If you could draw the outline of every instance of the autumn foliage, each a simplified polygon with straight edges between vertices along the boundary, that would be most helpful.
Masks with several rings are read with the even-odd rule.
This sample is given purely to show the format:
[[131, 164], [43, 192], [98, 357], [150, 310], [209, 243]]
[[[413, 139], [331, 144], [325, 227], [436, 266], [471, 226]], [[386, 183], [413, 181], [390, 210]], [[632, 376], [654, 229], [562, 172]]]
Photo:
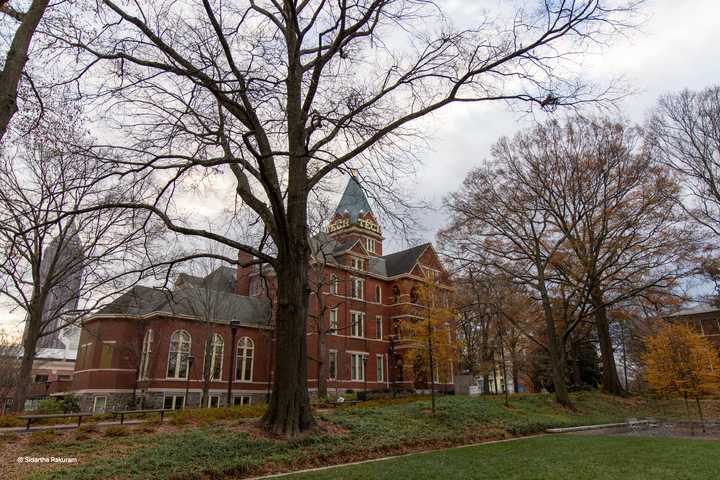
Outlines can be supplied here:
[[682, 324], [668, 324], [657, 334], [648, 338], [646, 342], [647, 351], [643, 357], [646, 370], [646, 379], [652, 389], [662, 394], [698, 399], [708, 395], [720, 392], [720, 368], [717, 352], [710, 342], [687, 326]]

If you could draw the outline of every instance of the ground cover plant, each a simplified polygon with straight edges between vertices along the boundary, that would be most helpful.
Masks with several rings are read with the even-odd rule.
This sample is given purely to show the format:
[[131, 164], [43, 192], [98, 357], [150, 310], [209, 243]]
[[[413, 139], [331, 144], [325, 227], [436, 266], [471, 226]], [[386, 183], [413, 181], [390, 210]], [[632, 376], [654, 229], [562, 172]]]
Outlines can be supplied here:
[[[475, 398], [448, 396], [437, 399], [437, 414], [432, 416], [428, 397], [375, 400], [333, 410], [318, 410], [319, 429], [290, 440], [267, 436], [255, 417], [263, 414], [261, 406], [238, 407], [233, 409], [191, 410], [182, 413], [183, 422], [169, 421], [147, 430], [135, 425], [124, 437], [107, 437], [103, 427], [86, 431], [78, 437], [70, 432], [58, 432], [50, 443], [32, 446], [23, 439], [1, 454], [0, 463], [8, 470], [2, 478], [23, 479], [166, 478], [175, 480], [231, 477], [235, 478], [273, 472], [283, 472], [443, 447], [540, 433], [549, 427], [619, 422], [631, 417], [652, 417], [683, 418], [684, 410], [681, 401], [662, 401], [644, 398], [619, 398], [591, 392], [580, 392], [573, 395], [574, 411], [557, 405], [550, 395], [518, 395], [512, 397], [510, 407], [504, 407], [502, 397]], [[18, 455], [41, 456], [50, 453], [56, 456], [78, 457], [76, 465], [15, 465], [13, 461]], [[720, 418], [720, 401], [708, 401], [709, 418]]]

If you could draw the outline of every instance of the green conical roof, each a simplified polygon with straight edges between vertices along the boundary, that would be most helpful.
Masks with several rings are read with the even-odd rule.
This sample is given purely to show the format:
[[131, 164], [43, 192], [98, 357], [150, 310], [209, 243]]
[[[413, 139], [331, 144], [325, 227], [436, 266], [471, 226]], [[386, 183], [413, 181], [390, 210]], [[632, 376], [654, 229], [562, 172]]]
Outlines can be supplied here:
[[363, 190], [355, 176], [351, 176], [346, 187], [341, 199], [336, 208], [335, 213], [341, 215], [349, 214], [351, 223], [357, 222], [358, 216], [362, 213], [373, 213], [365, 194]]

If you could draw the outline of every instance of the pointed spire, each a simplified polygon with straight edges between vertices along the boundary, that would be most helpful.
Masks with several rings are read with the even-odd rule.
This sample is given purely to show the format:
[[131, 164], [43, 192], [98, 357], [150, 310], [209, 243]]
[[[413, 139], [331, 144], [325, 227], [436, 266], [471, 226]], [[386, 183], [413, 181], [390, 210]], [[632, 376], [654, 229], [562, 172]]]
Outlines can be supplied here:
[[369, 213], [373, 213], [366, 196], [359, 182], [357, 175], [357, 170], [351, 169], [352, 173], [341, 199], [336, 208], [335, 215], [349, 215], [350, 219], [350, 223], [356, 223], [360, 214]]

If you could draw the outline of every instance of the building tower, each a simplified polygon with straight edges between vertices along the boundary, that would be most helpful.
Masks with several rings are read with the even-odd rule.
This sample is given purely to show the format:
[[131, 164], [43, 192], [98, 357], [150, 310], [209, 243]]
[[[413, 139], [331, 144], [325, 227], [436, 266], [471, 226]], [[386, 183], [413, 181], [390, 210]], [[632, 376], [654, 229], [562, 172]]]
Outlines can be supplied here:
[[370, 206], [367, 198], [355, 174], [353, 174], [349, 180], [347, 185], [328, 227], [328, 234], [333, 238], [339, 241], [360, 240], [370, 256], [382, 256], [382, 244], [383, 238], [380, 226]]
[[53, 238], [45, 253], [41, 263], [40, 274], [41, 285], [53, 276], [52, 283], [43, 312], [43, 331], [49, 331], [54, 332], [40, 338], [37, 348], [62, 349], [76, 350], [80, 330], [78, 326], [72, 325], [60, 328], [70, 320], [65, 314], [71, 314], [77, 309], [82, 281], [84, 258], [83, 248], [74, 222], [68, 227], [66, 231]]

